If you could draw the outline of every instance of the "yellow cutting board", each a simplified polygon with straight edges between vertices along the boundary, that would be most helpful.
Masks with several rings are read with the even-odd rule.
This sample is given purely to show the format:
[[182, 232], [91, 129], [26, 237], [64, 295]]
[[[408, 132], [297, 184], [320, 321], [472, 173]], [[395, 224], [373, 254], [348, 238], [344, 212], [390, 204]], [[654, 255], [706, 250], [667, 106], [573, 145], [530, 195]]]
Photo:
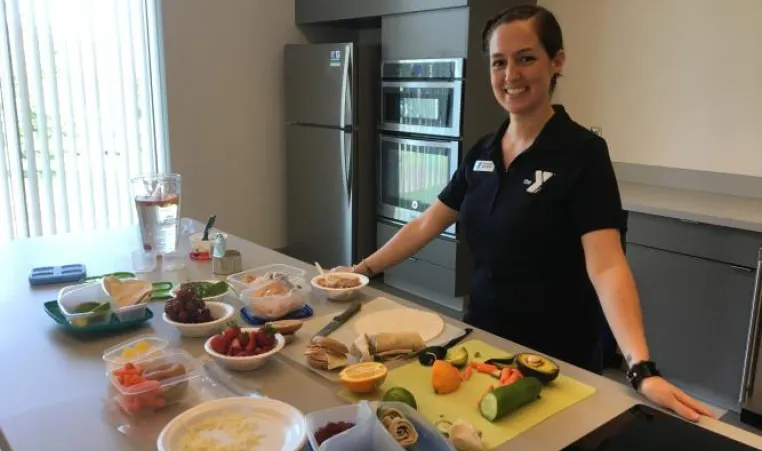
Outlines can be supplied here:
[[[562, 374], [554, 381], [543, 388], [539, 399], [492, 423], [482, 417], [477, 406], [480, 399], [490, 384], [497, 386], [497, 380], [489, 375], [474, 371], [471, 378], [463, 383], [457, 391], [446, 395], [436, 395], [431, 386], [431, 367], [423, 366], [417, 360], [388, 372], [387, 378], [380, 390], [371, 395], [356, 395], [345, 389], [339, 390], [339, 396], [348, 401], [354, 403], [360, 400], [380, 400], [387, 389], [397, 386], [404, 387], [412, 393], [416, 399], [419, 412], [432, 423], [444, 419], [451, 421], [461, 417], [482, 432], [482, 441], [486, 449], [493, 449], [543, 421], [553, 415], [593, 394], [595, 389]], [[492, 358], [505, 357], [507, 353], [478, 340], [472, 340], [461, 344], [469, 351], [469, 361], [473, 359], [482, 361]], [[473, 357], [477, 352], [480, 357]]]

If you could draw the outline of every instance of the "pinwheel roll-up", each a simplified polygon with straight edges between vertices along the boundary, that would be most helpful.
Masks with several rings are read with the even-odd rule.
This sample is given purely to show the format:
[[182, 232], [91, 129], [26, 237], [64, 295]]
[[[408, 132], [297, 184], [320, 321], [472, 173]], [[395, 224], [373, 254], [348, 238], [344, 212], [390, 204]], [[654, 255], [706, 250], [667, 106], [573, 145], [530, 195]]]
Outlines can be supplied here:
[[392, 436], [398, 443], [401, 446], [406, 448], [415, 444], [418, 439], [418, 434], [415, 428], [410, 421], [404, 418], [394, 418], [388, 425], [387, 429]]

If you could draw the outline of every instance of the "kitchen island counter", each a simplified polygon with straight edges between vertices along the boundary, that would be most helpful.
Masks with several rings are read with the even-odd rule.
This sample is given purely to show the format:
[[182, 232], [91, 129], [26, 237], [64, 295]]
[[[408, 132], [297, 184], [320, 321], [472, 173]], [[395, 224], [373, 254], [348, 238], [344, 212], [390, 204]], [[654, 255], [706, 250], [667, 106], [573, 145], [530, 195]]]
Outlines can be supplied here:
[[[150, 306], [155, 316], [145, 327], [113, 335], [97, 337], [82, 337], [70, 334], [55, 324], [44, 312], [42, 303], [56, 298], [58, 287], [30, 288], [26, 280], [30, 269], [36, 266], [72, 263], [72, 258], [87, 265], [89, 275], [129, 270], [131, 251], [138, 242], [135, 227], [105, 232], [21, 240], [0, 246], [9, 264], [0, 275], [0, 281], [6, 290], [0, 300], [0, 359], [15, 368], [0, 374], [0, 427], [14, 451], [62, 450], [83, 451], [153, 449], [149, 446], [140, 447], [125, 439], [124, 431], [118, 431], [103, 415], [108, 383], [104, 377], [105, 369], [101, 356], [104, 349], [135, 335], [156, 332], [196, 356], [204, 356], [203, 339], [183, 338], [161, 319], [163, 302], [155, 302]], [[559, 361], [562, 373], [596, 388], [595, 394], [546, 420], [496, 449], [503, 451], [515, 450], [552, 451], [562, 449], [643, 399], [623, 385]], [[240, 384], [257, 389], [267, 396], [279, 399], [293, 405], [305, 413], [343, 404], [337, 395], [338, 385], [284, 358], [277, 358], [261, 370], [235, 375]], [[243, 268], [249, 268], [275, 263], [283, 263], [306, 269], [308, 278], [316, 273], [312, 266], [236, 237], [230, 236], [227, 248], [239, 250], [243, 256]], [[152, 280], [180, 281], [206, 279], [211, 277], [211, 263], [187, 261], [184, 269], [170, 273], [151, 273]], [[762, 437], [712, 419], [702, 419], [700, 424], [706, 428], [762, 449]], [[477, 329], [471, 337], [510, 352], [525, 350], [521, 346]], [[316, 316], [342, 310], [346, 304], [317, 301], [312, 303]], [[365, 288], [363, 298], [370, 299], [382, 296], [405, 305], [419, 307], [406, 300], [372, 288]], [[466, 325], [450, 318], [444, 318], [447, 322], [462, 327]]]

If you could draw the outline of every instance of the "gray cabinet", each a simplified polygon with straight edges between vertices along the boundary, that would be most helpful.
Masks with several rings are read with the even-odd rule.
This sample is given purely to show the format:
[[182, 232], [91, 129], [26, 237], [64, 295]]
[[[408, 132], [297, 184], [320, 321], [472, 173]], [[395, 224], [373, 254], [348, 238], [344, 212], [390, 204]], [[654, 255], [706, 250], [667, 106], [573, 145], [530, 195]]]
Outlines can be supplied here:
[[[399, 264], [384, 271], [384, 283], [391, 286], [408, 292], [456, 311], [462, 311], [464, 307], [463, 300], [459, 295], [461, 288], [456, 272], [457, 252], [457, 242], [443, 238], [437, 238], [414, 255]], [[401, 227], [385, 222], [377, 222], [377, 247], [382, 247]]]
[[467, 0], [296, 0], [295, 7], [296, 25], [331, 22], [341, 20], [378, 17], [382, 16], [412, 12], [466, 6], [468, 2]]
[[467, 58], [468, 49], [469, 7], [420, 12], [382, 17], [381, 39], [382, 45], [381, 52], [383, 60], [438, 58]]
[[687, 390], [716, 405], [738, 411], [753, 300], [758, 250], [762, 244], [762, 235], [746, 231], [632, 212], [629, 216], [627, 238], [627, 257], [635, 278], [641, 301], [647, 338], [651, 355], [668, 378]]
[[748, 328], [753, 296], [755, 271], [709, 260], [629, 243], [627, 253], [641, 298], [646, 334], [652, 358], [656, 361], [666, 377], [702, 397], [726, 408], [737, 409], [743, 369]]

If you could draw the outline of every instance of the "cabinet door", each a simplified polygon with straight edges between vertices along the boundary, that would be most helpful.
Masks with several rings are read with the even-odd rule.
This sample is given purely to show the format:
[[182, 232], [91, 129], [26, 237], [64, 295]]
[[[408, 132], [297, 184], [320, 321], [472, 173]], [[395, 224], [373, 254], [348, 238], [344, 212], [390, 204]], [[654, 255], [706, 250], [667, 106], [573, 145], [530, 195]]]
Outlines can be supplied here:
[[643, 311], [645, 328], [651, 356], [668, 379], [712, 403], [728, 409], [737, 410], [753, 294], [754, 273], [749, 269], [628, 243], [627, 254], [638, 287]]

